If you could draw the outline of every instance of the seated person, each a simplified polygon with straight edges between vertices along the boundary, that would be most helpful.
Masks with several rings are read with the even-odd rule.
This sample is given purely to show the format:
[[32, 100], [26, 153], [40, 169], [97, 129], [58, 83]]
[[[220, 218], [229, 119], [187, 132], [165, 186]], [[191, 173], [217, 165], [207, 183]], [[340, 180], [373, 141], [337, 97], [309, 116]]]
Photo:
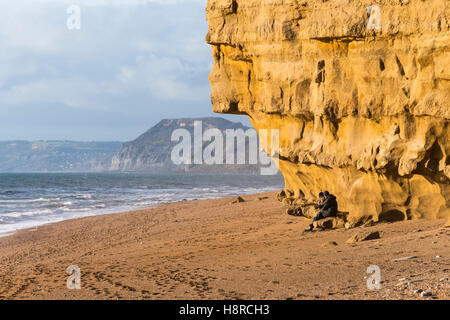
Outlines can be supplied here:
[[325, 195], [321, 198], [319, 193], [319, 203], [318, 207], [320, 210], [316, 217], [314, 218], [312, 223], [310, 224], [309, 229], [304, 230], [306, 231], [312, 231], [313, 229], [313, 223], [318, 220], [324, 219], [329, 217], [333, 217], [337, 215], [338, 209], [338, 205], [335, 196], [331, 194], [327, 191], [326, 191], [322, 194]]
[[324, 200], [325, 200], [325, 196], [323, 192], [321, 192], [319, 193], [319, 197], [318, 204], [317, 202], [316, 208], [319, 208], [320, 209], [323, 204]]

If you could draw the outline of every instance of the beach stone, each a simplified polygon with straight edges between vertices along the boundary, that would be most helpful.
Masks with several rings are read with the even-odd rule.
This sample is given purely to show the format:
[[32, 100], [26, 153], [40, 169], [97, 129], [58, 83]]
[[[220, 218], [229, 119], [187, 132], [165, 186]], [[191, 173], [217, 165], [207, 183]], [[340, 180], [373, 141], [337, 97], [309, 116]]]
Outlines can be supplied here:
[[423, 291], [422, 293], [421, 291], [421, 297], [427, 297], [432, 296], [432, 292], [427, 291]]
[[326, 242], [321, 245], [323, 247], [331, 247], [339, 245], [336, 243], [338, 242], [332, 241], [328, 242]]
[[286, 198], [281, 201], [285, 206], [287, 206], [293, 205], [295, 199], [293, 198]]
[[299, 217], [303, 216], [303, 212], [301, 208], [299, 207], [290, 207], [292, 208], [288, 208], [286, 211], [287, 214], [292, 216]]
[[361, 223], [361, 221], [350, 220], [350, 221], [345, 222], [344, 226], [346, 230], [347, 229], [350, 229], [355, 228], [362, 225], [363, 224], [368, 222]]
[[417, 282], [418, 281], [411, 281], [407, 278], [403, 278], [398, 280], [400, 282], [395, 286], [402, 286], [402, 285], [406, 286], [410, 286]]
[[246, 201], [241, 197], [239, 196], [235, 198], [232, 202], [233, 204], [236, 203], [241, 203]]
[[364, 224], [363, 225], [364, 228], [371, 227], [377, 225], [375, 224], [377, 223], [372, 220], [369, 221]]
[[347, 229], [351, 229], [353, 227], [352, 223], [348, 222], [346, 222], [344, 226], [346, 230]]
[[331, 218], [327, 218], [319, 220], [314, 222], [314, 228], [331, 229], [344, 228], [345, 226], [345, 221], [338, 217], [329, 217]]
[[282, 190], [276, 194], [278, 195], [276, 196], [278, 201], [281, 202], [282, 202], [283, 199], [287, 197], [287, 190], [283, 190], [285, 189]]
[[418, 257], [416, 256], [407, 256], [409, 257], [404, 257], [393, 259], [392, 261], [396, 262], [410, 260]]
[[353, 243], [363, 241], [378, 239], [380, 238], [380, 235], [378, 231], [364, 231], [355, 234], [345, 242], [348, 243]]

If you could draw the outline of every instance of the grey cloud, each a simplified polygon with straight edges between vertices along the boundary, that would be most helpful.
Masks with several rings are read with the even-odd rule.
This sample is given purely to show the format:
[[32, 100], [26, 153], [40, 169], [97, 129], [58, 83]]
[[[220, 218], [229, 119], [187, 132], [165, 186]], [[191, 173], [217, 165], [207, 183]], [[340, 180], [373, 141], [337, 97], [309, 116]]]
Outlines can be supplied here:
[[[34, 0], [32, 6], [27, 6], [25, 0], [14, 0], [0, 3], [0, 139], [23, 138], [58, 138], [62, 136], [74, 139], [127, 139], [137, 135], [162, 118], [212, 115], [210, 103], [210, 90], [207, 78], [212, 63], [211, 52], [204, 40], [207, 29], [204, 10], [206, 1], [198, 1], [82, 0], [78, 1]], [[67, 14], [66, 9], [69, 4], [78, 4], [81, 8], [81, 30], [67, 30], [66, 25]], [[104, 129], [96, 131], [95, 123]]]

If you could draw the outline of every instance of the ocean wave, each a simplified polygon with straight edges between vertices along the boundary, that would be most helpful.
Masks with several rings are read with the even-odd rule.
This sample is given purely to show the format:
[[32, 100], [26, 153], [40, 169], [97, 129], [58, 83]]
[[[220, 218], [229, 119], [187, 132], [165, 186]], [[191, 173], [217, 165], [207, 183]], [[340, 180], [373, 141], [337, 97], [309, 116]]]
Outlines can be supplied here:
[[43, 224], [52, 221], [59, 221], [79, 217], [92, 216], [109, 213], [143, 209], [161, 204], [199, 199], [215, 199], [279, 189], [280, 187], [272, 186], [263, 181], [254, 183], [245, 179], [241, 181], [239, 177], [222, 177], [215, 184], [210, 180], [206, 181], [184, 177], [178, 177], [166, 183], [159, 178], [155, 181], [149, 180], [148, 185], [138, 177], [129, 179], [120, 175], [117, 180], [96, 180], [82, 181], [76, 176], [70, 176], [70, 182], [64, 181], [64, 185], [56, 184], [52, 175], [50, 175], [47, 184], [40, 178], [29, 177], [30, 184], [18, 185], [22, 191], [12, 190], [11, 183], [2, 187], [2, 180], [0, 184], [0, 231], [21, 228], [25, 226]]
[[73, 205], [73, 202], [69, 201], [64, 201], [66, 202], [53, 202], [48, 204], [42, 205], [45, 207], [56, 207], [58, 208], [65, 207]]
[[4, 199], [0, 200], [0, 203], [29, 203], [46, 202], [57, 201], [61, 199], [59, 198], [44, 198], [40, 197], [42, 198], [32, 199]]
[[[152, 206], [156, 204], [165, 203], [162, 201], [155, 201], [149, 200], [151, 201], [143, 201], [138, 203], [137, 206], [142, 207]], [[168, 200], [170, 201], [166, 201], [166, 203], [169, 202], [173, 202], [173, 200]]]
[[42, 198], [34, 199], [25, 200], [22, 202], [48, 202], [56, 200], [58, 200], [61, 198], [44, 198], [40, 197]]
[[17, 194], [24, 193], [23, 191], [7, 190], [5, 191], [0, 191], [0, 195], [13, 195]]
[[106, 205], [104, 204], [95, 204], [97, 205], [88, 206], [88, 208], [97, 209], [107, 208], [106, 207]]
[[175, 193], [160, 193], [162, 194], [157, 194], [156, 197], [170, 197], [178, 195]]
[[32, 216], [49, 214], [53, 213], [53, 211], [49, 209], [46, 209], [42, 210], [34, 210], [18, 212], [12, 212], [8, 213], [0, 214], [0, 217], [15, 218], [28, 217]]
[[88, 200], [93, 198], [93, 195], [91, 194], [82, 194], [80, 195], [75, 195], [74, 198], [77, 199], [83, 199]]

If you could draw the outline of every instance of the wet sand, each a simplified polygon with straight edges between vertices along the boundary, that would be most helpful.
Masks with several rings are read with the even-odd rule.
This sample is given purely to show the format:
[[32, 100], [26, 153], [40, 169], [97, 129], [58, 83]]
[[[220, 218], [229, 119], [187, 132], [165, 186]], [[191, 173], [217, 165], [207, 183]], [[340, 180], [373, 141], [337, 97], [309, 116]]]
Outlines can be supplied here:
[[[415, 299], [449, 299], [450, 257], [450, 228], [444, 228], [445, 221], [411, 221], [379, 224], [375, 226], [308, 233], [302, 233], [310, 221], [287, 215], [283, 206], [276, 199], [276, 193], [243, 196], [245, 202], [234, 204], [231, 198], [170, 204], [139, 211], [76, 219], [20, 231], [10, 236], [0, 238], [0, 299], [7, 299]], [[71, 265], [79, 266], [81, 273], [81, 290], [68, 290], [66, 283], [67, 279], [66, 268]], [[381, 271], [381, 290], [369, 290], [366, 285], [367, 269], [371, 265], [378, 265]], [[380, 231], [380, 239], [347, 244], [345, 241], [358, 231]], [[414, 291], [419, 289], [431, 292], [432, 296], [424, 297]], [[393, 259], [414, 257], [398, 261]]]

